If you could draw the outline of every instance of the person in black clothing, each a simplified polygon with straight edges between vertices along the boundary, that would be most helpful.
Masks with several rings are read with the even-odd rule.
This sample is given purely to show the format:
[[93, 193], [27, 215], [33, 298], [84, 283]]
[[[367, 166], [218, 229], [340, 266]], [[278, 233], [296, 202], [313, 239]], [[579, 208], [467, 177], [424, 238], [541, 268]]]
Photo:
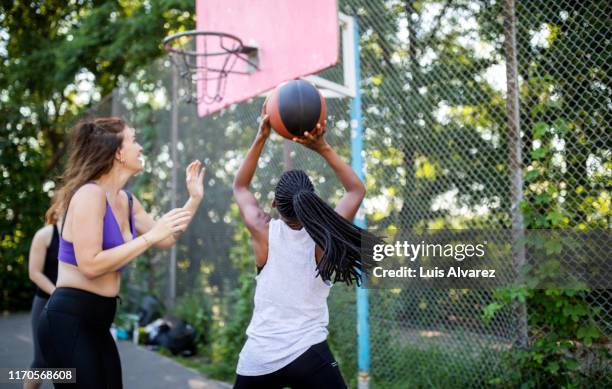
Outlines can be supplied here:
[[[41, 352], [37, 334], [38, 322], [42, 311], [50, 296], [55, 289], [58, 271], [58, 252], [59, 246], [58, 219], [55, 214], [46, 214], [46, 225], [37, 231], [32, 241], [29, 254], [29, 262], [28, 267], [29, 273], [29, 277], [37, 286], [32, 305], [31, 317], [34, 351], [34, 358], [31, 364], [31, 368], [46, 368], [47, 366]], [[40, 387], [42, 383], [30, 382], [25, 382], [24, 389], [36, 389]]]

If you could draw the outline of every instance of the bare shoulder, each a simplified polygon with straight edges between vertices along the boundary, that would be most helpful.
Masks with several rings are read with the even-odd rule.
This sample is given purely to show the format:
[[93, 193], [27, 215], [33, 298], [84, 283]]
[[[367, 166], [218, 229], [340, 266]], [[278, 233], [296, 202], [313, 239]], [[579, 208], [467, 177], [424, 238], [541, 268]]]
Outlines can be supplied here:
[[92, 211], [97, 211], [104, 208], [106, 199], [106, 195], [104, 191], [100, 186], [93, 184], [85, 184], [78, 189], [73, 196], [70, 202], [70, 207], [73, 208], [86, 209]]
[[40, 234], [42, 236], [51, 236], [53, 233], [53, 225], [51, 224], [46, 224], [46, 225], [39, 229], [36, 234]]
[[34, 240], [40, 242], [45, 244], [43, 245], [49, 246], [51, 240], [53, 235], [53, 225], [49, 224], [41, 228], [35, 233]]
[[98, 185], [94, 183], [87, 183], [83, 185], [75, 192], [75, 193], [73, 197], [75, 198], [78, 196], [100, 196], [104, 197], [105, 193], [101, 186]]

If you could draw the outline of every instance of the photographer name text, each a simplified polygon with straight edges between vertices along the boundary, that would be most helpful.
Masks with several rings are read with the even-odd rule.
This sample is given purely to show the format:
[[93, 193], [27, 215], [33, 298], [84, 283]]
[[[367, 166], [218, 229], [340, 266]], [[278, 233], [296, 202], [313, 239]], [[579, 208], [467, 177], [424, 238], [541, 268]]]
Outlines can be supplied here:
[[[462, 262], [467, 259], [474, 258], [482, 258], [486, 253], [487, 241], [475, 244], [434, 244], [423, 241], [415, 243], [395, 241], [395, 244], [378, 244], [373, 247], [373, 261], [380, 262], [388, 257], [397, 258], [402, 257], [414, 262], [422, 258], [436, 258], [453, 259], [458, 262]], [[378, 278], [421, 278], [425, 279], [444, 278], [495, 278], [496, 269], [468, 269], [457, 266], [442, 267], [402, 266], [392, 269], [377, 266], [373, 268], [373, 275]]]

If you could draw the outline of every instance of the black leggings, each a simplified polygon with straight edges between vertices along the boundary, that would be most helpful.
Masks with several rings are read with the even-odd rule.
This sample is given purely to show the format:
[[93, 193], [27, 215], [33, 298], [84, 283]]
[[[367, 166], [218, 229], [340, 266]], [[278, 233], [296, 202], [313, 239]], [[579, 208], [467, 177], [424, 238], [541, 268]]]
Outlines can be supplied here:
[[38, 327], [40, 318], [44, 308], [49, 298], [40, 297], [39, 295], [35, 295], [32, 306], [31, 317], [32, 334], [32, 338], [34, 346], [34, 359], [30, 366], [31, 369], [38, 368], [43, 368], [47, 367], [46, 363], [44, 360], [40, 347], [38, 336]]
[[59, 287], [54, 291], [41, 315], [38, 330], [39, 341], [44, 358], [50, 368], [76, 368], [76, 384], [55, 384], [55, 388], [113, 388], [122, 388], [122, 381], [120, 360], [116, 345], [110, 333], [110, 329], [116, 310], [116, 298], [105, 297], [79, 289]]
[[309, 389], [313, 388], [322, 389], [326, 389], [347, 388], [340, 371], [338, 365], [333, 356], [326, 341], [312, 346], [295, 360], [288, 365], [275, 372], [259, 376], [247, 376], [237, 375], [236, 381], [234, 385], [234, 389], [252, 388], [261, 388], [280, 389], [288, 387], [294, 389]]

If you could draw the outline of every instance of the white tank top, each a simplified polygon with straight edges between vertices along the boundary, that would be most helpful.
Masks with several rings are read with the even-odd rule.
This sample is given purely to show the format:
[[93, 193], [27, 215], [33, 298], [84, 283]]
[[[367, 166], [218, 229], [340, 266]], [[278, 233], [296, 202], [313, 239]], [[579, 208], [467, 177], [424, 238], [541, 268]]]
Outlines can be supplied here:
[[315, 243], [304, 228], [294, 231], [281, 220], [272, 219], [269, 224], [269, 237], [267, 262], [256, 279], [253, 316], [246, 332], [248, 338], [240, 354], [236, 372], [241, 375], [248, 376], [262, 375], [274, 372], [284, 367], [296, 359], [311, 346], [327, 339], [328, 314], [327, 299], [332, 285], [316, 275]]

